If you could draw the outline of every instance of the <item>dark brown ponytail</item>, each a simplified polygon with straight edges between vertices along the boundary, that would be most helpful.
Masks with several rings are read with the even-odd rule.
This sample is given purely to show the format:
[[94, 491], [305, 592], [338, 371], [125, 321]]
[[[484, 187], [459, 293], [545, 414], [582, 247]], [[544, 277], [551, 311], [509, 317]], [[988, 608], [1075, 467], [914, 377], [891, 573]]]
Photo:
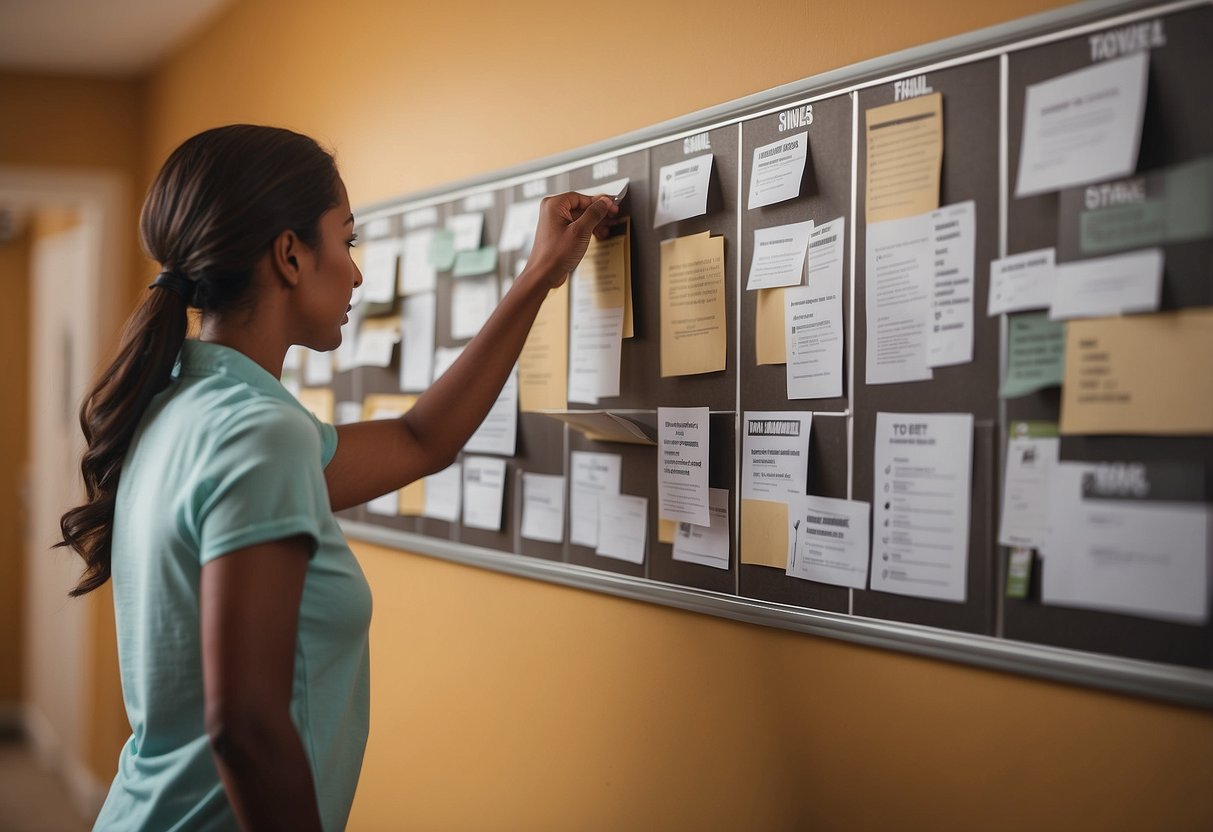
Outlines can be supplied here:
[[319, 219], [339, 201], [339, 178], [332, 156], [308, 137], [283, 129], [249, 125], [233, 125], [210, 130], [189, 139], [172, 153], [149, 190], [139, 222], [144, 250], [166, 269], [185, 279], [185, 289], [153, 286], [125, 325], [116, 359], [104, 370], [81, 406], [80, 420], [87, 446], [81, 462], [86, 501], [61, 517], [62, 540], [55, 546], [71, 546], [85, 561], [84, 573], [70, 595], [81, 596], [103, 585], [110, 577], [114, 509], [123, 462], [140, 421], [152, 399], [167, 386], [186, 333], [188, 306], [195, 306], [204, 313], [220, 314], [247, 299], [254, 267], [281, 231], [292, 230], [310, 247], [319, 243]]

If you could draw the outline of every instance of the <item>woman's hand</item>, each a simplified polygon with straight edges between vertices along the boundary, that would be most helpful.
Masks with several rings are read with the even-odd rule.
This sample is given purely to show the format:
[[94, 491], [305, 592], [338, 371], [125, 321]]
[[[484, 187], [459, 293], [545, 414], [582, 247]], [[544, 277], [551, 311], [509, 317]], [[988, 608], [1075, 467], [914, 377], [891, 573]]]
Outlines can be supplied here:
[[569, 273], [577, 267], [586, 252], [591, 235], [605, 238], [607, 234], [607, 219], [618, 213], [618, 207], [609, 196], [588, 197], [575, 191], [545, 198], [542, 203], [533, 247], [528, 262], [528, 268], [536, 271], [550, 288], [556, 288], [565, 282]]

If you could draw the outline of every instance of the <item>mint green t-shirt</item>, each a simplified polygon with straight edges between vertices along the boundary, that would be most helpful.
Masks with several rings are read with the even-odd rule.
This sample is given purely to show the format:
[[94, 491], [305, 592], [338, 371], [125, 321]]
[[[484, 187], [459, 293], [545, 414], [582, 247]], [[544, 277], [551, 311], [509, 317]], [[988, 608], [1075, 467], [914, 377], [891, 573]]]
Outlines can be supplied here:
[[368, 630], [371, 611], [370, 588], [331, 511], [323, 470], [336, 451], [336, 429], [313, 418], [273, 376], [239, 351], [213, 344], [187, 340], [171, 384], [150, 403], [123, 463], [113, 525], [112, 575], [122, 688], [133, 733], [121, 752], [117, 774], [94, 828], [101, 830], [230, 830], [239, 828], [215, 768], [205, 729], [199, 610], [200, 573], [205, 563], [251, 545], [302, 534], [314, 541], [301, 600], [290, 711], [311, 765], [324, 828], [331, 832], [345, 827], [359, 773], [368, 731]]

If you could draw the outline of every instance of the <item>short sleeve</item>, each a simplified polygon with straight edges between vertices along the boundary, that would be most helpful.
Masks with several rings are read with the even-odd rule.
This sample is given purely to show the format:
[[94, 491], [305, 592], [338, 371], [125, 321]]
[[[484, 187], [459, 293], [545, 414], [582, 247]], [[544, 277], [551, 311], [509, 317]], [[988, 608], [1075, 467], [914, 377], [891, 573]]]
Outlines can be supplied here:
[[304, 411], [313, 422], [319, 432], [321, 443], [321, 464], [322, 468], [326, 467], [335, 455], [338, 439], [337, 431], [334, 425], [322, 421], [309, 411]]
[[216, 439], [202, 461], [202, 473], [191, 501], [201, 564], [240, 548], [302, 534], [311, 537], [313, 555], [318, 544], [322, 514], [329, 506], [322, 464], [324, 445], [321, 433], [305, 411], [270, 402], [247, 408], [229, 416], [216, 430]]

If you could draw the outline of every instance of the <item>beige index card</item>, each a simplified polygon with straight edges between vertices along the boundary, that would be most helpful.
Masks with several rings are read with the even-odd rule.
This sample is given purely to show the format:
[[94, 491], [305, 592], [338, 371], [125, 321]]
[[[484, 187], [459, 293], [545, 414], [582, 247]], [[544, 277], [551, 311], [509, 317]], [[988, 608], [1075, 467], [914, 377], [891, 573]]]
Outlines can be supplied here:
[[569, 312], [568, 307], [569, 287], [567, 281], [559, 287], [550, 290], [529, 332], [518, 362], [519, 407], [522, 412], [529, 412], [550, 409], [562, 410], [567, 407], [568, 347]]
[[1213, 309], [1191, 309], [1178, 312], [1068, 321], [1060, 426], [1061, 434], [1212, 435], [1213, 431], [1213, 377], [1205, 363], [1213, 352]]
[[787, 364], [785, 321], [785, 288], [756, 289], [755, 336], [756, 360], [757, 365]]
[[727, 327], [725, 289], [724, 237], [704, 233], [662, 241], [660, 286], [661, 372], [663, 377], [698, 374], [725, 370], [727, 357]]
[[674, 544], [677, 535], [679, 523], [677, 521], [659, 517], [658, 536], [659, 543]]
[[333, 423], [335, 414], [335, 394], [330, 388], [301, 388], [298, 393], [298, 399], [302, 405], [322, 422]]
[[865, 113], [866, 135], [866, 222], [871, 223], [902, 218], [938, 209], [943, 148], [942, 93], [936, 93], [870, 109]]
[[785, 502], [742, 499], [740, 522], [740, 562], [777, 568], [786, 572], [788, 549], [787, 531], [788, 521], [788, 506]]

